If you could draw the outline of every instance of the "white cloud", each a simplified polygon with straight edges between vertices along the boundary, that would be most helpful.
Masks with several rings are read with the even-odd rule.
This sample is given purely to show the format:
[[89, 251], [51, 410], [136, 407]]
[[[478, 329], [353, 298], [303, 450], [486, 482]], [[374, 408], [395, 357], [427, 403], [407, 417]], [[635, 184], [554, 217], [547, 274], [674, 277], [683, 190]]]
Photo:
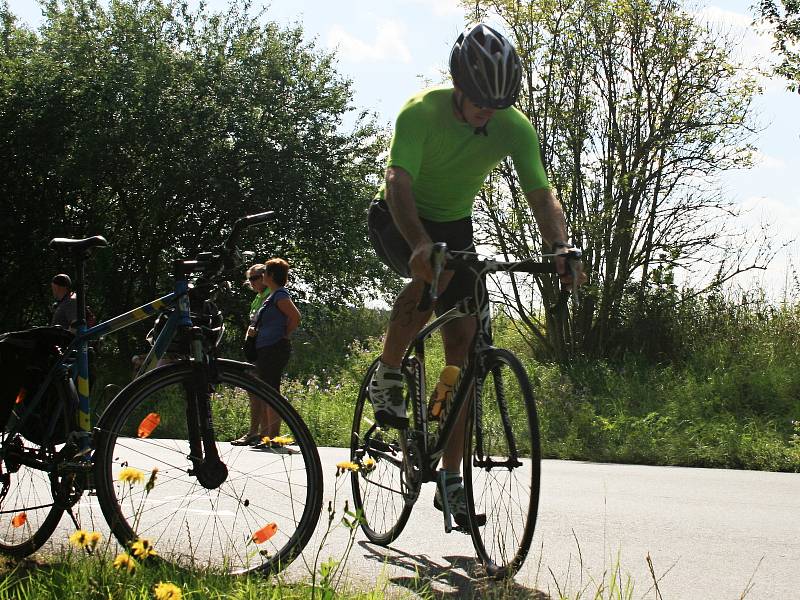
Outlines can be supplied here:
[[364, 41], [347, 32], [341, 25], [335, 25], [329, 30], [327, 42], [328, 47], [336, 49], [341, 59], [357, 62], [363, 62], [398, 61], [404, 63], [411, 63], [411, 53], [405, 41], [406, 29], [404, 24], [392, 21], [381, 21], [375, 29], [375, 39], [371, 42]]
[[786, 161], [781, 158], [776, 157], [765, 154], [757, 150], [753, 155], [754, 165], [766, 169], [783, 169], [787, 166]]
[[766, 91], [781, 89], [786, 86], [784, 81], [767, 76], [775, 65], [777, 58], [772, 48], [774, 37], [766, 26], [759, 24], [755, 24], [753, 15], [736, 12], [715, 6], [708, 6], [694, 13], [699, 21], [708, 25], [715, 31], [730, 36], [737, 46], [733, 56], [742, 62], [745, 66], [756, 69], [766, 75], [759, 77], [759, 82]]

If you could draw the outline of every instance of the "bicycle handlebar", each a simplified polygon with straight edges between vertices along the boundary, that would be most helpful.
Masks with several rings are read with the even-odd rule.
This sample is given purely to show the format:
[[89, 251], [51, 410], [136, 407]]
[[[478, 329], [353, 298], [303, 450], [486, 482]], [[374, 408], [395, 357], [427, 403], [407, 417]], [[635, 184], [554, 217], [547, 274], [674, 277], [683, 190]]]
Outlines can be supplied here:
[[[431, 283], [425, 283], [421, 299], [417, 306], [417, 310], [421, 312], [428, 311], [438, 298], [438, 284], [442, 271], [446, 269], [453, 270], [476, 269], [480, 272], [522, 272], [536, 274], [552, 274], [557, 272], [555, 263], [530, 260], [507, 262], [488, 259], [481, 259], [474, 255], [462, 254], [453, 254], [448, 252], [446, 243], [435, 243], [431, 255], [431, 261], [433, 272], [433, 278]], [[572, 293], [577, 293], [577, 271], [575, 264], [582, 256], [581, 250], [577, 248], [572, 248], [568, 252], [560, 254], [544, 254], [543, 259], [558, 256], [564, 256], [573, 278]]]
[[241, 258], [236, 243], [244, 230], [252, 226], [263, 223], [274, 218], [276, 214], [273, 210], [246, 216], [236, 220], [230, 233], [222, 244], [210, 252], [200, 252], [192, 259], [179, 259], [175, 261], [176, 270], [185, 275], [192, 273], [202, 273], [206, 278], [210, 278], [229, 268], [234, 268], [240, 266]]
[[267, 221], [275, 218], [276, 214], [274, 211], [266, 211], [264, 212], [246, 216], [239, 219], [235, 222], [232, 230], [228, 237], [223, 244], [223, 247], [230, 249], [235, 249], [235, 244], [242, 231], [247, 228]]

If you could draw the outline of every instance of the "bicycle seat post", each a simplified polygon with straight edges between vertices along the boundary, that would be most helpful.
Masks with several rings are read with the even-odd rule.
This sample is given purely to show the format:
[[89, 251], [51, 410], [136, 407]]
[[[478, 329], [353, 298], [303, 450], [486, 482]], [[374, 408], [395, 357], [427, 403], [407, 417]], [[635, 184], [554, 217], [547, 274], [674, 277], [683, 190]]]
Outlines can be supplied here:
[[76, 315], [75, 328], [78, 335], [82, 334], [86, 328], [86, 305], [85, 264], [90, 255], [90, 250], [77, 249], [73, 251], [73, 258], [75, 265], [76, 283], [75, 290], [77, 306]]

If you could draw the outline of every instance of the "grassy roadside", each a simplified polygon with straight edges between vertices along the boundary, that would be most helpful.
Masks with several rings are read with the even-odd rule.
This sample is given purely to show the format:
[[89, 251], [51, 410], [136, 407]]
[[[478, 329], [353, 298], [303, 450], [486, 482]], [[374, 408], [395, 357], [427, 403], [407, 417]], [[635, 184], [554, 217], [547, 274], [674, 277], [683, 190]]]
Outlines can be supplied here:
[[[403, 582], [403, 587], [390, 585], [388, 579], [382, 578], [369, 589], [362, 589], [344, 579], [334, 584], [310, 580], [291, 582], [279, 577], [266, 578], [258, 576], [234, 577], [206, 571], [186, 571], [159, 564], [142, 564], [133, 572], [113, 568], [114, 555], [102, 550], [90, 553], [71, 548], [56, 556], [28, 559], [18, 562], [0, 558], [0, 600], [61, 600], [65, 598], [81, 598], [87, 600], [175, 600], [187, 599], [242, 600], [284, 599], [291, 600], [379, 600], [384, 598], [432, 600], [447, 597], [456, 597], [466, 600], [479, 599], [502, 600], [520, 599], [537, 600], [631, 600], [634, 596], [634, 583], [617, 562], [600, 581], [584, 576], [577, 569], [558, 581], [552, 571], [540, 574], [542, 581], [527, 587], [513, 581], [489, 581], [477, 579], [468, 589], [460, 589], [454, 594], [442, 591], [444, 582], [419, 576]], [[660, 593], [652, 582], [646, 582], [650, 589], [643, 597], [659, 598]]]
[[[496, 345], [511, 349], [520, 356], [532, 380], [539, 413], [543, 451], [546, 458], [608, 462], [800, 472], [800, 365], [768, 354], [739, 354], [721, 345], [698, 358], [688, 357], [687, 363], [663, 365], [631, 361], [614, 365], [600, 361], [577, 364], [568, 370], [551, 364], [538, 363], [528, 354], [527, 345], [511, 327], [496, 328]], [[370, 338], [352, 343], [335, 368], [318, 375], [296, 374], [285, 383], [282, 391], [300, 411], [319, 445], [347, 447], [353, 408], [362, 375], [380, 350], [379, 338]], [[430, 344], [428, 376], [434, 378], [443, 364], [441, 344]]]

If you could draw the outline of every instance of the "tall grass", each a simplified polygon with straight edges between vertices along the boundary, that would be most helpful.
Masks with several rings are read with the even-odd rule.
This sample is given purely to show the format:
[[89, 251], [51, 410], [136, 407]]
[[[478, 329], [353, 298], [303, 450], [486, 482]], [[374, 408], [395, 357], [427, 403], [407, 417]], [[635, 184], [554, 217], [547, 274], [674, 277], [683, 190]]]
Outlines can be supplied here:
[[[800, 471], [800, 354], [795, 347], [800, 335], [800, 306], [774, 307], [748, 298], [730, 299], [714, 296], [683, 304], [680, 310], [662, 312], [663, 324], [654, 318], [647, 336], [629, 334], [632, 350], [615, 360], [576, 360], [570, 368], [535, 362], [526, 342], [512, 324], [500, 320], [495, 323], [495, 345], [511, 349], [521, 357], [533, 382], [540, 418], [545, 457], [648, 464]], [[331, 329], [332, 340], [321, 339], [309, 350], [317, 353], [318, 374], [289, 378], [283, 389], [307, 421], [319, 445], [348, 446], [352, 412], [361, 379], [371, 360], [380, 353], [381, 320], [372, 321], [373, 337], [362, 336], [341, 352], [336, 346], [351, 338], [346, 331]], [[443, 364], [440, 343], [429, 344], [429, 379], [437, 374], [430, 364]], [[323, 357], [336, 352], [336, 359], [327, 364]]]
[[[620, 321], [616, 341], [628, 350], [607, 360], [575, 360], [570, 368], [534, 361], [529, 344], [509, 321], [495, 320], [495, 344], [512, 350], [522, 359], [533, 382], [541, 423], [543, 449], [546, 457], [650, 464], [800, 471], [800, 305], [773, 306], [762, 298], [713, 296], [693, 298], [654, 293], [645, 312], [625, 314]], [[319, 445], [346, 447], [360, 382], [370, 362], [380, 353], [380, 338], [387, 324], [387, 313], [362, 309], [335, 311], [319, 308], [304, 314], [304, 325], [294, 341], [294, 349], [282, 390], [304, 417]], [[443, 361], [441, 344], [435, 337], [428, 347], [428, 376], [433, 382]], [[104, 380], [125, 384], [130, 378], [129, 367], [118, 368], [116, 380], [113, 369], [98, 369]], [[243, 398], [229, 407], [241, 419], [239, 412], [249, 410]], [[240, 349], [235, 343], [221, 352], [235, 357]]]

